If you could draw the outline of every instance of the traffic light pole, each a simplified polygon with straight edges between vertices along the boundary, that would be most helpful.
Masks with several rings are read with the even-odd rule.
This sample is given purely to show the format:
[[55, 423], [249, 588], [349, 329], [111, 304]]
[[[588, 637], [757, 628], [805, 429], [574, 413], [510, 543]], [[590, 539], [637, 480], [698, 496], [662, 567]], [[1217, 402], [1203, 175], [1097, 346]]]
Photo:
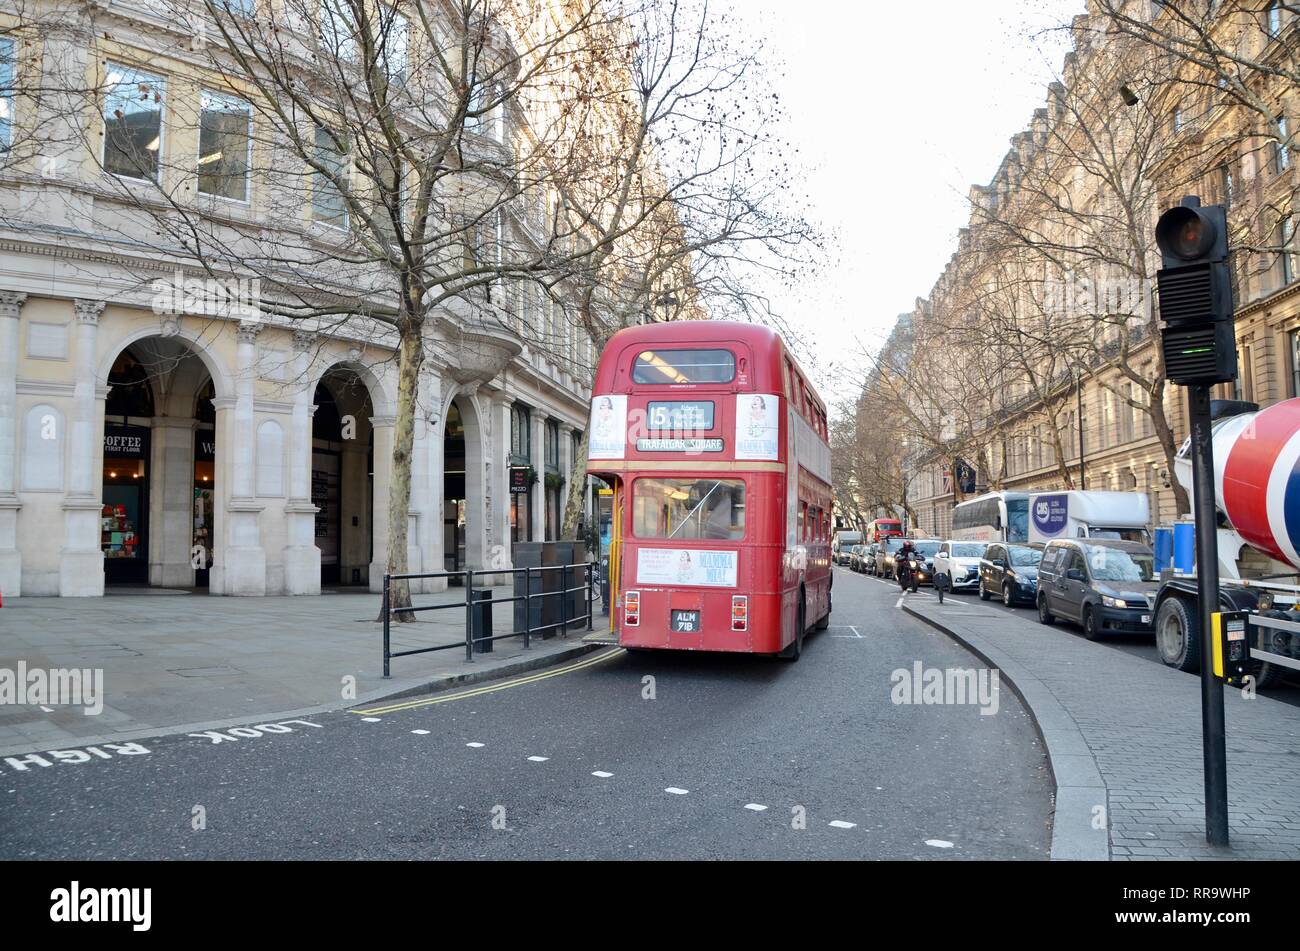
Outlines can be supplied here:
[[1217, 521], [1209, 388], [1205, 385], [1188, 386], [1193, 481], [1199, 611], [1200, 615], [1202, 723], [1207, 843], [1216, 846], [1227, 846], [1229, 842], [1226, 763], [1225, 716], [1223, 686], [1213, 671], [1213, 615], [1218, 609], [1218, 572]]

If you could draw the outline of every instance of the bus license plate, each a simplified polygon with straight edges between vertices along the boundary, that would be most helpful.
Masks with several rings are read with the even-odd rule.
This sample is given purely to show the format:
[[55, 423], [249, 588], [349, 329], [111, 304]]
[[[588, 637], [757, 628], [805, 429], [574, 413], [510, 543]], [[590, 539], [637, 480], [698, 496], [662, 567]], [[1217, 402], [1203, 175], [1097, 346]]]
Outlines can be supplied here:
[[672, 631], [678, 633], [698, 633], [700, 629], [700, 610], [672, 610], [671, 615]]

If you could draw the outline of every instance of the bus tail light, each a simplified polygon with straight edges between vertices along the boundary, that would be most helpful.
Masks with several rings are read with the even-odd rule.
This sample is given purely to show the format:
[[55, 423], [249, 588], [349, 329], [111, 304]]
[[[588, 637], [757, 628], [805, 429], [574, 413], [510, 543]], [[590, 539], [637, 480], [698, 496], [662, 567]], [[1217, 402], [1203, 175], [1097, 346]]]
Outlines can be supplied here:
[[639, 626], [639, 616], [640, 604], [638, 591], [627, 591], [624, 597], [624, 623], [628, 626]]
[[731, 626], [733, 631], [747, 631], [748, 621], [747, 596], [740, 595], [732, 596], [732, 621]]

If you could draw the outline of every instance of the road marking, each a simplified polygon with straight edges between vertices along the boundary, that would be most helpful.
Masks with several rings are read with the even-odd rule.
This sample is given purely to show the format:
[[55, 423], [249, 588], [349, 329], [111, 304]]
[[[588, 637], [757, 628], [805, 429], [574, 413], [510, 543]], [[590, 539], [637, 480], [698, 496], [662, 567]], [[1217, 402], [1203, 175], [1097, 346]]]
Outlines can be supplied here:
[[768, 807], [765, 805], [754, 803], [749, 803], [744, 806], [745, 809], [757, 812], [766, 811]]
[[484, 748], [485, 744], [478, 742], [467, 742], [465, 745], [470, 748]]
[[54, 712], [53, 708], [43, 705], [39, 708], [46, 713], [50, 713]]
[[843, 625], [842, 627], [847, 627], [848, 630], [852, 631], [852, 634], [839, 634], [829, 635], [832, 637], [850, 639], [865, 639], [854, 625]]
[[411, 734], [420, 735], [428, 735], [430, 731], [421, 729], [411, 730]]
[[851, 829], [856, 827], [855, 823], [848, 822], [840, 820], [833, 820], [828, 823], [831, 827], [843, 829]]
[[677, 787], [668, 787], [663, 790], [667, 793], [675, 795], [687, 795], [689, 790]]
[[377, 717], [363, 717], [362, 720], [364, 722], [381, 722], [381, 719]]
[[900, 596], [895, 604], [896, 608], [901, 608], [905, 600], [905, 596]]
[[592, 776], [599, 778], [610, 778], [614, 775], [611, 773], [606, 771], [596, 770], [591, 773]]
[[925, 844], [933, 847], [946, 849], [955, 847], [953, 843], [949, 841], [937, 839], [925, 839]]
[[532, 762], [544, 762], [548, 761], [549, 757], [537, 756], [529, 756], [528, 760]]
[[607, 661], [625, 653], [623, 648], [613, 648], [580, 662], [545, 672], [517, 678], [492, 685], [459, 692], [451, 695], [431, 698], [386, 706], [349, 710], [350, 713], [362, 715], [388, 713], [474, 697], [536, 682], [596, 665]]

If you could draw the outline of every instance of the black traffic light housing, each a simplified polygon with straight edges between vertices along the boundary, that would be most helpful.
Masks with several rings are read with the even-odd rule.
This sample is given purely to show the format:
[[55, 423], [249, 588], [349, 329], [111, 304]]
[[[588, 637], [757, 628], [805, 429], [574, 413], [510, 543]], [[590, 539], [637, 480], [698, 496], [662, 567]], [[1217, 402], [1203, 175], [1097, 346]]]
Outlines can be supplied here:
[[1180, 205], [1163, 213], [1156, 226], [1156, 240], [1162, 254], [1164, 267], [1157, 274], [1160, 315], [1165, 325], [1162, 331], [1162, 347], [1167, 379], [1179, 385], [1212, 385], [1237, 378], [1234, 308], [1228, 259], [1227, 221], [1224, 206], [1201, 206], [1199, 198], [1188, 195]]

